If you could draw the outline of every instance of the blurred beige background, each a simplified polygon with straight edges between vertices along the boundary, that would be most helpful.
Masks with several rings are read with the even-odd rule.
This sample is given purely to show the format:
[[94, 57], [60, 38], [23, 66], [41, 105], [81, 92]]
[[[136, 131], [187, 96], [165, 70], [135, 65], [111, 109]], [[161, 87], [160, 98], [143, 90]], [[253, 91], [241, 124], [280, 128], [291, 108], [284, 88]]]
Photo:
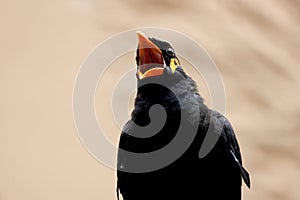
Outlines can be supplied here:
[[[170, 28], [186, 34], [204, 46], [218, 66], [224, 81], [227, 98], [226, 114], [235, 128], [241, 145], [246, 168], [251, 172], [252, 186], [250, 191], [243, 186], [244, 199], [285, 200], [300, 200], [300, 134], [299, 78], [300, 70], [300, 0], [284, 1], [257, 0], [215, 1], [135, 0], [120, 1], [74, 0], [54, 0], [50, 1], [36, 0], [21, 1], [9, 0], [0, 0], [0, 85], [1, 91], [0, 110], [0, 200], [27, 200], [68, 199], [77, 200], [116, 199], [115, 190], [115, 172], [96, 161], [82, 146], [75, 130], [72, 112], [72, 91], [77, 72], [81, 64], [91, 50], [98, 44], [113, 34], [133, 28], [149, 26]], [[116, 145], [120, 131], [112, 126], [109, 137]], [[198, 85], [204, 97], [210, 99], [201, 80]], [[132, 63], [128, 68], [134, 67], [134, 58], [130, 55], [122, 59]], [[109, 81], [113, 81], [119, 74], [112, 72]], [[107, 124], [113, 125], [112, 120], [107, 117]]]

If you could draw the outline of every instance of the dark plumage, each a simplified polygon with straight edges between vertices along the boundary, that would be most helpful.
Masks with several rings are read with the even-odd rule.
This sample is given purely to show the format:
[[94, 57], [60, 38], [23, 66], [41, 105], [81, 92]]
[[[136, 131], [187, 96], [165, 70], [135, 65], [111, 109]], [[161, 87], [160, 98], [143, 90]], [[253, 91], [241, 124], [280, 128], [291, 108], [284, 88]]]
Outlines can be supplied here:
[[[120, 137], [119, 148], [132, 152], [142, 153], [151, 152], [162, 148], [171, 142], [177, 134], [180, 123], [185, 124], [184, 133], [188, 135], [194, 127], [198, 130], [194, 139], [186, 151], [175, 161], [169, 165], [161, 169], [145, 173], [134, 173], [124, 172], [129, 163], [126, 157], [120, 152], [118, 155], [118, 180], [117, 185], [124, 200], [157, 200], [180, 199], [241, 200], [241, 177], [250, 188], [250, 179], [248, 173], [242, 166], [242, 160], [238, 143], [233, 130], [228, 120], [221, 114], [211, 110], [205, 105], [203, 99], [199, 94], [195, 83], [183, 70], [179, 65], [179, 61], [176, 59], [178, 65], [173, 73], [170, 66], [170, 60], [177, 57], [170, 44], [151, 38], [150, 41], [160, 48], [165, 64], [162, 75], [138, 79], [138, 89], [131, 120], [127, 122]], [[137, 132], [136, 124], [139, 126], [147, 126], [151, 121], [149, 115], [149, 110], [154, 104], [158, 104], [164, 107], [167, 116], [166, 121], [163, 127], [158, 133], [151, 137], [147, 138], [141, 138], [132, 136], [143, 136], [147, 132]], [[205, 157], [200, 159], [198, 155], [201, 146], [210, 124], [214, 126], [215, 130], [221, 129], [221, 135], [210, 153]], [[137, 56], [136, 61], [139, 66], [139, 60], [140, 50], [137, 50]], [[153, 160], [153, 162], [160, 162], [160, 160]]]

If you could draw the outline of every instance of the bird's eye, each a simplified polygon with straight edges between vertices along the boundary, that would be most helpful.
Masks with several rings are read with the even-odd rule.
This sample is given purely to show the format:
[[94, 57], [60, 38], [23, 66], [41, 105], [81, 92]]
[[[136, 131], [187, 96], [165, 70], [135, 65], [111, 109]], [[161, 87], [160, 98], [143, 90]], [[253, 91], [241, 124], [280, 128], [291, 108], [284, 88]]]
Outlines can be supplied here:
[[175, 51], [170, 47], [166, 50], [166, 54], [170, 56], [174, 56], [175, 55]]

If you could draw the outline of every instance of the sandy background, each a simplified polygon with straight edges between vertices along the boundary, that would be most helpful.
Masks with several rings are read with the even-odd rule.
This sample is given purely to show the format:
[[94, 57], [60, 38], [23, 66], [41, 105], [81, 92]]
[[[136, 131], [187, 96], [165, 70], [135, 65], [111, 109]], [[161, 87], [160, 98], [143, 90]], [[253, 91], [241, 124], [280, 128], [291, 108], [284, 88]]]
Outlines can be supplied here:
[[[257, 1], [194, 1], [156, 0], [99, 1], [93, 0], [54, 0], [50, 1], [36, 0], [21, 1], [9, 0], [0, 0], [0, 120], [0, 200], [28, 200], [67, 199], [78, 200], [115, 199], [115, 172], [102, 165], [89, 155], [80, 142], [74, 127], [72, 111], [72, 98], [73, 84], [81, 63], [95, 46], [113, 34], [137, 27], [156, 26], [174, 29], [189, 35], [206, 48], [218, 66], [224, 81], [227, 98], [226, 114], [235, 128], [242, 148], [245, 165], [251, 174], [252, 182], [251, 190], [244, 188], [244, 199], [283, 200], [300, 200], [300, 109], [299, 80], [300, 68], [300, 1]], [[119, 133], [117, 127], [112, 127], [110, 137], [116, 144]], [[134, 67], [133, 57], [127, 56], [126, 60], [133, 63], [129, 67]], [[112, 119], [107, 119], [107, 125], [113, 125]], [[109, 80], [113, 81], [116, 75], [112, 73]], [[203, 96], [209, 99], [207, 92], [203, 91]], [[200, 89], [204, 87], [199, 82]]]

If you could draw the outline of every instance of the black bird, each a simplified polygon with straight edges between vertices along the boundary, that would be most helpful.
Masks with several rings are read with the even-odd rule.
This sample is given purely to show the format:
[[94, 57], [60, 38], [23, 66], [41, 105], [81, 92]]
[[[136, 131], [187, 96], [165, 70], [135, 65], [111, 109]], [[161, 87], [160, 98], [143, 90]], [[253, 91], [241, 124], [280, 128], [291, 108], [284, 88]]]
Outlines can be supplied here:
[[[223, 115], [208, 108], [199, 94], [195, 82], [183, 70], [172, 46], [167, 42], [158, 40], [154, 38], [148, 38], [138, 31], [139, 42], [136, 56], [137, 70], [137, 95], [135, 101], [135, 106], [130, 119], [124, 127], [120, 137], [117, 168], [117, 194], [121, 193], [124, 200], [167, 200], [171, 199], [236, 200], [241, 200], [242, 178], [250, 189], [250, 178], [248, 172], [243, 168], [241, 155], [237, 139], [230, 123]], [[219, 138], [208, 155], [203, 158], [199, 158], [199, 151], [205, 137], [208, 133], [210, 126], [213, 134], [219, 134]], [[163, 156], [159, 155], [142, 160], [146, 153], [157, 152], [169, 145], [175, 140], [179, 133], [181, 142], [174, 150]], [[151, 129], [151, 123], [164, 121], [161, 128], [157, 130]], [[163, 107], [164, 112], [158, 109], [157, 114], [151, 114], [151, 108], [157, 104]], [[140, 159], [135, 159], [122, 150], [140, 155]], [[176, 157], [177, 149], [179, 153], [183, 149], [180, 155]], [[170, 159], [170, 163], [160, 164]]]

